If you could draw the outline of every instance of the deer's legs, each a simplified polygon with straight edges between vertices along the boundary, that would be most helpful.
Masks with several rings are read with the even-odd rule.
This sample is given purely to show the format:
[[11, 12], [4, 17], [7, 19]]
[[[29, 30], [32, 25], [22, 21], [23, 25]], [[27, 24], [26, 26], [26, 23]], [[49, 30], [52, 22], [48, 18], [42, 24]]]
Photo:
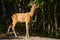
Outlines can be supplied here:
[[15, 29], [16, 22], [13, 22], [12, 28], [13, 34], [14, 32], [15, 37], [17, 37], [16, 33], [14, 27]]
[[8, 34], [9, 32], [9, 31], [12, 26], [10, 25], [7, 31]]
[[29, 25], [30, 24], [26, 23], [26, 37], [29, 38]]

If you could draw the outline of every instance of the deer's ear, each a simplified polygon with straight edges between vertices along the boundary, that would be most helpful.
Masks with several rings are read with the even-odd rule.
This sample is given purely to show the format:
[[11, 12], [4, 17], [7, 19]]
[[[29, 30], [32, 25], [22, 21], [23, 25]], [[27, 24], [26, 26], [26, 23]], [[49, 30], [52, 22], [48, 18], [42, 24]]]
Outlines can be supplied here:
[[34, 5], [34, 2], [32, 1], [31, 0], [30, 5]]

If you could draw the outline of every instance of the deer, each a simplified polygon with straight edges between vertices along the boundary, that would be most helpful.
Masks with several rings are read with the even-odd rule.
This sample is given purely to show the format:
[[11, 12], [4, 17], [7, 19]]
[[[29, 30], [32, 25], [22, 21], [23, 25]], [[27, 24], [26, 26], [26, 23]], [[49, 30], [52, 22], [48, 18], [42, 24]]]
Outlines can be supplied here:
[[31, 5], [32, 6], [30, 11], [25, 13], [16, 13], [11, 16], [12, 20], [12, 23], [8, 28], [7, 32], [8, 34], [11, 27], [14, 34], [16, 38], [17, 36], [17, 35], [15, 31], [15, 27], [16, 23], [20, 22], [24, 23], [22, 22], [25, 22], [26, 28], [26, 37], [30, 38], [29, 37], [29, 24], [31, 21], [35, 11], [39, 6], [38, 6], [34, 3], [32, 2], [30, 3]]

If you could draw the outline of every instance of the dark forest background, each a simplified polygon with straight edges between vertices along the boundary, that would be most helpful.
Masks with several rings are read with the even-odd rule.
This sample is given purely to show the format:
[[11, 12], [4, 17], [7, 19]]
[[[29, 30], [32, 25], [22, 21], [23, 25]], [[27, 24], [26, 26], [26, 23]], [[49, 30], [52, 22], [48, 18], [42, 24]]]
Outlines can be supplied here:
[[[39, 5], [39, 8], [35, 11], [35, 15], [33, 16], [33, 20], [31, 24], [30, 23], [29, 33], [30, 31], [30, 36], [35, 36], [48, 37], [56, 38], [60, 38], [60, 0], [31, 0], [33, 1], [38, 5]], [[29, 12], [31, 8], [31, 5], [29, 3], [32, 1], [30, 0], [0, 0], [0, 33], [6, 33], [9, 25], [12, 23], [11, 15], [17, 12], [18, 14], [20, 12], [21, 13], [25, 12], [23, 13], [28, 12]], [[25, 28], [25, 23], [17, 23], [15, 28], [16, 32], [20, 34], [21, 35], [25, 35], [25, 31], [26, 33]]]

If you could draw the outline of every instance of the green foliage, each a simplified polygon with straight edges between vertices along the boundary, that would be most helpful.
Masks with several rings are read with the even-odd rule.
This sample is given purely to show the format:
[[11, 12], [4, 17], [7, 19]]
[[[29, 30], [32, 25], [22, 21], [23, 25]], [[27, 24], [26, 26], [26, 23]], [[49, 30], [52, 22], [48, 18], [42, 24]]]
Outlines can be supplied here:
[[50, 0], [50, 2], [54, 2], [54, 0]]
[[28, 7], [32, 6], [30, 5], [32, 4], [28, 4]]
[[46, 5], [46, 2], [42, 0], [34, 0], [34, 2], [38, 5], [39, 5], [40, 10], [43, 6], [44, 5]]
[[8, 2], [13, 2], [13, 0], [5, 0]]
[[[40, 9], [44, 6], [42, 5], [46, 5], [46, 2], [41, 0], [35, 0], [33, 1], [37, 6], [38, 4]], [[28, 8], [29, 7], [32, 5], [28, 4]]]

